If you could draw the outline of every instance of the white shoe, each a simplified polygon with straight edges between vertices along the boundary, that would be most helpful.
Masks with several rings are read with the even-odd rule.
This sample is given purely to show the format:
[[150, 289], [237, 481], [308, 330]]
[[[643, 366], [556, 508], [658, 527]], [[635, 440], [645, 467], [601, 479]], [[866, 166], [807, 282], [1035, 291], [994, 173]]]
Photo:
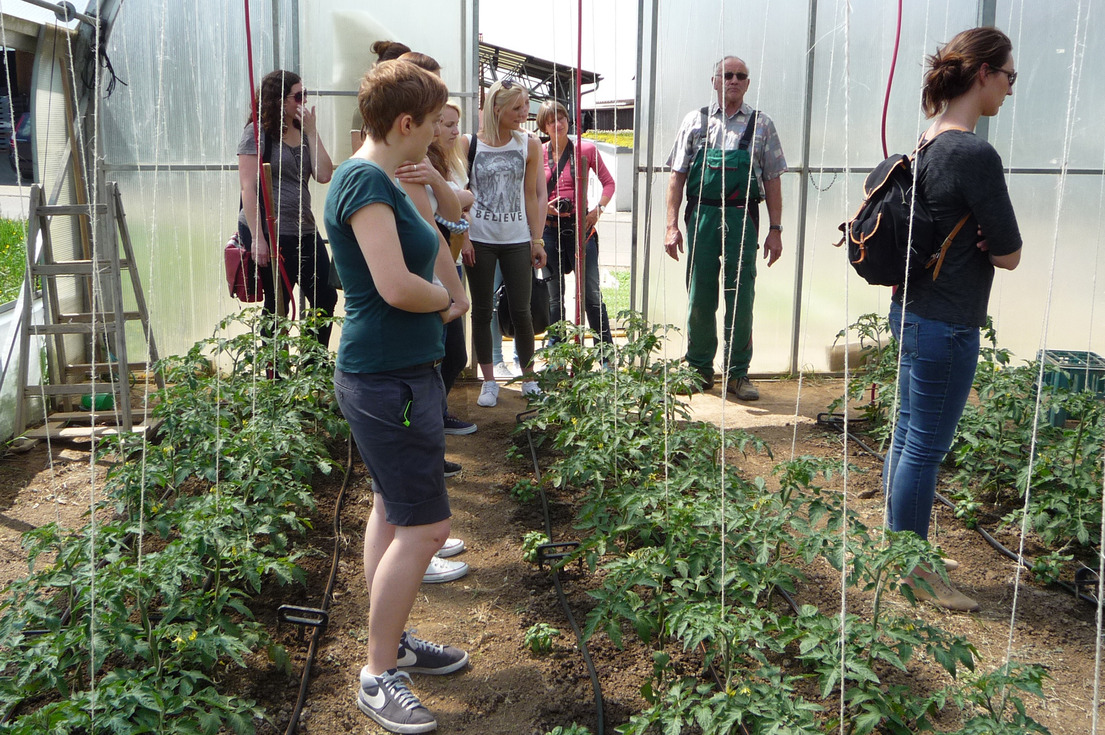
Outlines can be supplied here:
[[499, 385], [493, 380], [488, 381], [484, 381], [482, 385], [481, 392], [477, 400], [477, 405], [484, 407], [493, 407], [497, 405], [499, 390]]
[[541, 390], [535, 381], [523, 381], [521, 384], [521, 392], [523, 396], [537, 396], [541, 394]]
[[436, 556], [431, 559], [423, 578], [423, 583], [439, 583], [446, 582], [461, 578], [467, 574], [469, 570], [468, 564], [464, 562], [446, 560]]
[[511, 379], [517, 377], [520, 373], [516, 372], [512, 367], [503, 361], [500, 361], [494, 365], [494, 376], [497, 378]]
[[435, 554], [436, 557], [441, 558], [451, 557], [457, 555], [465, 550], [465, 543], [462, 539], [456, 538], [448, 538], [443, 545]]

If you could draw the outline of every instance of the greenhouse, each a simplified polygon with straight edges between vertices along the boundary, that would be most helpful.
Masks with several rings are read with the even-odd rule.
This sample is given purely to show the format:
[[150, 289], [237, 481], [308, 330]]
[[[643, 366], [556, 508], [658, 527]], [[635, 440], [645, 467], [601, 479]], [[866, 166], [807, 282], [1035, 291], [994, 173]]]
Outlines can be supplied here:
[[[5, 84], [0, 99], [0, 367], [0, 733], [441, 732], [555, 735], [677, 733], [1100, 732], [1105, 585], [1105, 329], [1101, 325], [1105, 193], [1104, 31], [1097, 2], [800, 0], [584, 0], [546, 4], [483, 0], [424, 0], [418, 7], [348, 0], [195, 0], [188, 2], [2, 0]], [[356, 161], [414, 136], [374, 137], [370, 89], [394, 70], [422, 81], [434, 71], [456, 109], [458, 157], [474, 212], [465, 219], [437, 215], [463, 288], [436, 279], [450, 304], [408, 310], [462, 314], [456, 382], [445, 378], [444, 440], [373, 457], [341, 383], [354, 350], [373, 366], [390, 362], [350, 343], [365, 313], [345, 242], [384, 295], [364, 234], [382, 232], [330, 214]], [[965, 134], [991, 165], [990, 178], [960, 148], [946, 157], [971, 182], [969, 232], [987, 271], [962, 400], [932, 408], [942, 433], [918, 460], [907, 436], [934, 400], [916, 381], [938, 348], [916, 336], [953, 306], [898, 307], [894, 289], [867, 283], [846, 234], [885, 158], [914, 152], [947, 128]], [[523, 87], [521, 213], [538, 190], [543, 266], [563, 174], [580, 208], [575, 273], [553, 260], [568, 323], [537, 302], [550, 276], [533, 271], [533, 365], [524, 324], [496, 292], [487, 330], [481, 188], [478, 148], [489, 144], [485, 106]], [[229, 285], [240, 234], [255, 238], [285, 215], [258, 171], [256, 213], [247, 179], [271, 160], [258, 93], [275, 72], [285, 100], [296, 99], [296, 146], [312, 163], [298, 212], [323, 258], [291, 288], [286, 310]], [[373, 535], [422, 525], [383, 520], [384, 488], [429, 466], [444, 499], [443, 542], [416, 591], [394, 675], [374, 665], [389, 594], [372, 585], [393, 557], [371, 551]], [[1013, 49], [980, 65], [969, 82], [925, 116], [933, 64], [958, 33], [981, 26], [1002, 30]], [[738, 170], [750, 193], [714, 202], [685, 170], [704, 131], [721, 131], [720, 187]], [[701, 278], [691, 208], [719, 209], [720, 272]], [[921, 531], [904, 521], [897, 477], [927, 461], [936, 492], [919, 490]], [[371, 708], [389, 675], [418, 723], [396, 724]], [[941, 291], [955, 306], [980, 300], [952, 252]], [[457, 666], [403, 670], [403, 653], [464, 650]], [[939, 128], [969, 95], [991, 95], [966, 127]], [[396, 41], [432, 59], [382, 65], [384, 41]], [[542, 122], [557, 101], [567, 109], [567, 151]], [[403, 355], [421, 334], [412, 321], [383, 344]], [[609, 312], [610, 343], [590, 319], [593, 290]], [[331, 320], [320, 283], [337, 292]], [[920, 157], [906, 177], [921, 192]], [[747, 312], [748, 346], [733, 340]], [[898, 202], [913, 221], [916, 200]]]

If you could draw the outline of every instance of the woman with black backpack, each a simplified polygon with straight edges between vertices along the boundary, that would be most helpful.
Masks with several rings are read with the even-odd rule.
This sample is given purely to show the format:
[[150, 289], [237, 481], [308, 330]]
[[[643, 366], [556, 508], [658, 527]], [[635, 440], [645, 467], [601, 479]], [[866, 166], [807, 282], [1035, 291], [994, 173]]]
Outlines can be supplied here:
[[[932, 214], [938, 233], [949, 233], [968, 212], [967, 224], [954, 236], [937, 279], [926, 269], [918, 269], [895, 292], [889, 315], [890, 329], [901, 345], [899, 413], [884, 478], [888, 492], [888, 526], [895, 531], [911, 531], [927, 539], [939, 465], [948, 451], [972, 386], [995, 268], [1013, 270], [1020, 261], [1022, 240], [1005, 181], [1002, 161], [995, 148], [972, 132], [981, 116], [995, 116], [1017, 80], [1009, 37], [995, 28], [977, 28], [961, 32], [929, 59], [923, 87], [923, 111], [934, 120], [922, 137], [916, 187]], [[910, 583], [918, 599], [931, 599], [948, 609], [975, 611], [980, 605], [945, 582], [936, 570], [918, 567]], [[947, 568], [959, 566], [948, 559]]]

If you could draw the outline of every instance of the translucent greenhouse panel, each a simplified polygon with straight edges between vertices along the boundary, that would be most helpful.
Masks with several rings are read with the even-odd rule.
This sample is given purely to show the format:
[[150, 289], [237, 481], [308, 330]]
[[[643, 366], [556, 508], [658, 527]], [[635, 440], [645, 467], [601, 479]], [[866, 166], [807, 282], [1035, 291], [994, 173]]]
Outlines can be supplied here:
[[[160, 172], [155, 176], [148, 172], [113, 172], [119, 185], [135, 253], [136, 266], [143, 285], [155, 340], [162, 356], [183, 353], [198, 340], [211, 335], [217, 322], [225, 315], [241, 308], [241, 304], [230, 296], [226, 285], [223, 264], [223, 247], [234, 228], [238, 194], [227, 185], [225, 171]], [[144, 345], [136, 326], [128, 330], [128, 343]], [[128, 293], [128, 306], [132, 303]]]
[[1105, 217], [1101, 177], [1095, 176], [1068, 176], [1062, 194], [1062, 204], [1057, 223], [1055, 214], [1060, 194], [1058, 176], [1025, 174], [1010, 177], [1010, 190], [1024, 241], [1021, 263], [1016, 271], [996, 273], [989, 311], [995, 320], [1000, 344], [1013, 350], [1019, 358], [1031, 359], [1038, 349], [1090, 350], [1105, 356], [1105, 237], [1101, 224]]
[[1099, 74], [1105, 67], [1105, 26], [1100, 17], [1100, 6], [1094, 4], [1088, 9], [1081, 3], [1065, 2], [1033, 3], [1001, 1], [997, 3], [996, 24], [1009, 34], [1014, 45], [1014, 65], [1019, 73], [1013, 95], [1007, 99], [1000, 113], [991, 123], [991, 140], [1003, 157], [1005, 165], [1014, 168], [1058, 168], [1063, 162], [1068, 119], [1071, 123], [1068, 165], [1073, 168], [1101, 169], [1105, 162], [1105, 138], [1101, 133], [1100, 122], [1105, 114], [1105, 86], [1100, 83]]
[[[469, 56], [472, 52], [470, 38], [472, 3], [453, 0], [430, 0], [419, 4], [417, 15], [412, 14], [410, 6], [400, 3], [365, 3], [361, 0], [301, 0], [301, 55], [305, 77], [316, 88], [333, 92], [357, 92], [364, 74], [377, 60], [370, 47], [378, 40], [400, 41], [415, 50], [430, 55], [442, 65], [442, 78], [454, 96], [471, 93], [473, 74]], [[320, 120], [335, 142], [332, 151], [335, 164], [350, 156], [350, 131], [361, 127], [355, 96], [332, 96], [320, 108]]]
[[[776, 124], [790, 164], [796, 164], [799, 156], [805, 79], [805, 55], [796, 52], [796, 43], [804, 43], [808, 5], [807, 0], [786, 0], [760, 4], [725, 2], [681, 2], [667, 0], [658, 3], [659, 23], [656, 51], [656, 98], [661, 101], [656, 107], [656, 148], [653, 165], [665, 164], [680, 123], [688, 113], [710, 103], [715, 94], [710, 84], [715, 64], [726, 55], [740, 56], [749, 67], [750, 79], [746, 102], [770, 115]], [[648, 23], [651, 15], [644, 13], [641, 22]], [[647, 116], [649, 101], [645, 100], [644, 112]]]
[[[828, 174], [814, 173], [807, 182], [809, 200], [807, 206], [805, 229], [805, 250], [800, 330], [796, 362], [802, 370], [824, 371], [828, 370], [841, 371], [842, 367], [831, 363], [830, 351], [837, 342], [837, 334], [864, 314], [872, 313], [885, 316], [889, 307], [891, 292], [889, 288], [871, 286], [856, 275], [849, 264], [845, 247], [835, 247], [841, 236], [838, 225], [851, 214], [856, 205], [856, 192], [861, 191], [865, 174]], [[841, 350], [845, 342], [842, 338], [839, 342]]]
[[[150, 169], [172, 165], [236, 164], [235, 150], [250, 108], [246, 36], [243, 4], [213, 0], [199, 0], [195, 2], [161, 4], [157, 12], [124, 4], [110, 38], [108, 54], [117, 75], [128, 84], [118, 84], [102, 106], [106, 158], [110, 165], [141, 165]], [[273, 21], [268, 2], [251, 2], [252, 41], [257, 80], [273, 67]], [[290, 52], [288, 39], [277, 38], [286, 58]]]
[[[851, 16], [845, 16], [845, 3], [819, 3], [811, 104], [810, 167], [872, 167], [884, 158], [882, 147], [882, 111], [894, 48], [897, 7], [895, 3], [853, 3]], [[977, 5], [956, 0], [933, 0], [923, 3], [904, 3], [902, 31], [886, 123], [888, 152], [909, 152], [928, 125], [919, 107], [925, 58], [958, 32], [977, 24]], [[801, 110], [794, 110], [800, 120]]]

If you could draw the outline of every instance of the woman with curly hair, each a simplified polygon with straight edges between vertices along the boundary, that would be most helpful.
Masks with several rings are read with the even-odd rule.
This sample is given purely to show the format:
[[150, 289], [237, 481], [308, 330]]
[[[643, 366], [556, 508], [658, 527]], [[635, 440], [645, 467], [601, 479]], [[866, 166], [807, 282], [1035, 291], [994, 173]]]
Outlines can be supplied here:
[[[982, 27], [961, 32], [930, 58], [923, 88], [923, 111], [933, 122], [921, 138], [917, 156], [917, 190], [933, 214], [938, 233], [950, 233], [965, 214], [969, 218], [951, 243], [938, 278], [923, 268], [895, 291], [889, 314], [890, 329], [901, 344], [899, 415], [885, 472], [889, 528], [927, 538], [939, 466], [948, 451], [972, 386], [995, 268], [1014, 270], [1020, 261], [1022, 240], [1006, 185], [1001, 158], [992, 145], [972, 132], [981, 117], [996, 115], [1007, 96], [1011, 95], [1016, 76], [1010, 38], [995, 28]], [[949, 585], [935, 569], [917, 568], [910, 583], [916, 596], [955, 610], [978, 610], [978, 603]]]
[[[285, 292], [298, 283], [307, 302], [330, 317], [337, 302], [337, 292], [329, 282], [330, 261], [314, 220], [308, 183], [312, 176], [321, 183], [329, 182], [334, 167], [317, 130], [315, 107], [305, 105], [306, 92], [299, 76], [289, 71], [276, 70], [263, 77], [258, 100], [261, 152], [258, 156], [251, 112], [237, 148], [242, 206], [238, 223], [239, 237], [244, 247], [251, 249], [264, 294], [264, 309], [268, 314], [277, 311], [271, 256], [279, 253], [287, 280], [281, 279]], [[272, 202], [276, 235], [275, 242], [268, 230], [260, 184], [262, 162], [272, 165]], [[322, 346], [328, 346], [331, 328], [325, 325], [317, 330], [316, 335]], [[284, 292], [284, 307], [291, 303], [292, 293]]]

